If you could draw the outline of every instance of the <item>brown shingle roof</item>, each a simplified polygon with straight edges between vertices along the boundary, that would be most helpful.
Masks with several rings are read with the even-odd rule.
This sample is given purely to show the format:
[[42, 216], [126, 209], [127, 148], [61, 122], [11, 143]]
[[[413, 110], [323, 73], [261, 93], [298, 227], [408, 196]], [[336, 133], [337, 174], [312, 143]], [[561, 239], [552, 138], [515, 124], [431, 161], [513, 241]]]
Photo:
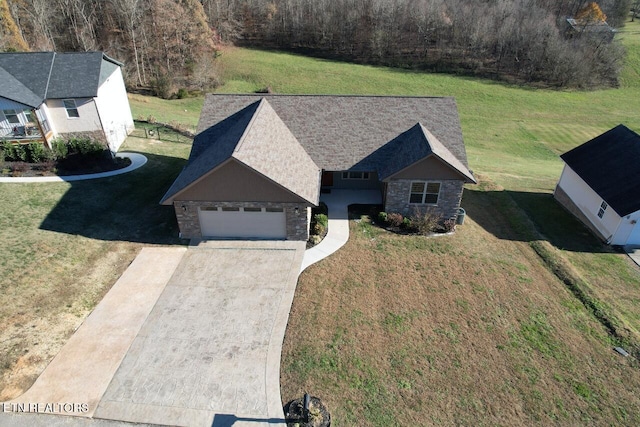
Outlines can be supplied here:
[[187, 165], [176, 179], [161, 201], [164, 204], [170, 204], [179, 193], [196, 183], [210, 172], [230, 158], [234, 158], [311, 204], [317, 204], [319, 196], [319, 174], [320, 170], [265, 99], [259, 99], [200, 133], [195, 138]]
[[264, 97], [318, 166], [329, 171], [354, 170], [375, 170], [377, 166], [366, 161], [375, 152], [419, 122], [466, 168], [467, 160], [455, 99], [448, 97], [410, 97], [364, 96], [298, 95], [229, 95], [209, 94], [205, 99], [197, 132], [202, 132], [229, 116]]
[[412, 128], [401, 134], [375, 152], [360, 163], [369, 163], [378, 173], [379, 180], [385, 180], [428, 156], [435, 156], [455, 170], [466, 182], [475, 183], [476, 181], [469, 169], [459, 160], [427, 129], [420, 123], [416, 123]]

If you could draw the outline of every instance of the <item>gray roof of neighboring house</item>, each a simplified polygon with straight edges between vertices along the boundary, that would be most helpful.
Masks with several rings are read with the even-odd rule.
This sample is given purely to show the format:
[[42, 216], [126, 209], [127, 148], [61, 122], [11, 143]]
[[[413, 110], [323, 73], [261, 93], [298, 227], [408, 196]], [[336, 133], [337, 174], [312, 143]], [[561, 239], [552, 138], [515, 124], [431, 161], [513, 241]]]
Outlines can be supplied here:
[[[431, 148], [434, 153], [439, 152], [443, 160], [455, 163], [462, 174], [468, 177], [467, 160], [455, 99], [448, 97], [372, 96], [296, 95], [227, 95], [209, 94], [205, 99], [198, 126], [198, 132], [204, 132], [212, 126], [264, 97], [317, 165], [323, 169], [331, 171], [352, 170], [371, 171], [379, 168], [380, 153], [374, 154], [393, 141], [397, 144], [402, 143], [397, 138], [420, 123], [432, 137], [421, 135], [416, 141], [435, 141]], [[412, 142], [404, 147], [402, 164], [422, 159], [427, 149], [424, 144]], [[443, 148], [449, 153], [444, 154]]]
[[198, 134], [194, 140], [188, 163], [162, 199], [161, 203], [170, 203], [177, 194], [196, 183], [231, 158], [235, 159], [251, 168], [270, 180], [304, 200], [312, 204], [317, 204], [320, 187], [319, 174], [320, 170], [270, 105], [265, 99], [259, 99]]
[[595, 138], [565, 153], [561, 157], [568, 166], [576, 173], [613, 209], [621, 216], [625, 216], [640, 210], [640, 136], [623, 125], [619, 125]]
[[76, 98], [89, 98], [97, 96], [98, 87], [122, 64], [110, 58], [101, 52], [81, 52], [67, 53], [45, 52], [24, 52], [20, 53], [0, 53], [0, 96], [34, 108], [39, 106], [45, 99]]

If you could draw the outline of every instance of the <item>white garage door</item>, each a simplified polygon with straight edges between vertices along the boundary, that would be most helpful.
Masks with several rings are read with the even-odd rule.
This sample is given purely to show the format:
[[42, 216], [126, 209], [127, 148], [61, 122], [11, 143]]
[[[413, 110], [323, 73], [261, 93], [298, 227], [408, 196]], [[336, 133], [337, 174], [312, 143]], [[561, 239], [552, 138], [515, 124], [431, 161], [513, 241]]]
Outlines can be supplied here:
[[231, 208], [208, 207], [204, 208], [200, 208], [199, 215], [202, 237], [231, 238], [286, 239], [286, 223], [284, 210], [280, 208]]

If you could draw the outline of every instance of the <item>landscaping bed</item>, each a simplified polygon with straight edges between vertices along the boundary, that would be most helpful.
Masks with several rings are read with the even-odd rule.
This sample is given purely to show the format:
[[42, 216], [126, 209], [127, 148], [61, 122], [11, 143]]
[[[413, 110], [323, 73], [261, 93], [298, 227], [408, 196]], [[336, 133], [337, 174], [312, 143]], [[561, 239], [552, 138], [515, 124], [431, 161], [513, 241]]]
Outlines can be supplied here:
[[39, 142], [33, 142], [28, 144], [0, 143], [0, 176], [7, 177], [66, 176], [106, 172], [123, 168], [131, 164], [130, 159], [114, 157], [110, 151], [100, 142], [85, 138], [73, 138], [67, 141], [59, 140], [53, 141], [51, 150]]

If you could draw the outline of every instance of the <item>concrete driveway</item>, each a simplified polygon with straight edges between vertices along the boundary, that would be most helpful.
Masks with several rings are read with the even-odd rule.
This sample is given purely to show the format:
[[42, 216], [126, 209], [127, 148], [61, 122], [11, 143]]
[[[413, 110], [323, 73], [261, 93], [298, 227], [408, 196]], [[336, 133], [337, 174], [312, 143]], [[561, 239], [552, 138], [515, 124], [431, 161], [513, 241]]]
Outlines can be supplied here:
[[281, 347], [305, 246], [304, 242], [210, 241], [191, 245], [134, 341], [95, 411], [95, 418], [159, 424], [194, 426], [257, 426], [282, 422], [283, 416], [279, 385], [279, 371]]
[[[187, 426], [243, 427], [273, 426], [284, 422], [279, 382], [281, 348], [305, 248], [305, 242], [281, 241], [208, 241], [193, 243], [179, 260], [166, 285], [147, 301], [134, 301], [134, 306], [149, 305], [148, 315], [133, 335], [130, 347], [107, 346], [89, 353], [70, 347], [82, 345], [82, 340], [70, 341], [56, 358], [64, 361], [62, 370], [53, 362], [40, 377], [55, 378], [73, 377], [63, 396], [66, 402], [87, 402], [90, 389], [98, 405], [89, 404], [89, 412], [76, 414], [94, 419], [60, 417], [61, 425], [108, 425], [126, 422]], [[31, 425], [50, 425], [52, 415], [0, 414], [0, 424], [22, 423], [29, 416]], [[50, 381], [38, 388], [37, 401], [56, 403], [61, 398], [56, 381]], [[93, 326], [95, 333], [105, 333], [104, 324], [114, 311], [101, 308], [108, 296], [93, 311], [104, 313], [105, 322], [85, 321], [84, 337], [91, 336]], [[74, 376], [68, 368], [76, 363], [84, 367], [82, 377]], [[29, 392], [34, 398], [36, 390], [31, 390], [15, 401], [29, 402]], [[104, 378], [97, 381], [91, 375], [91, 365], [97, 377]], [[132, 297], [120, 297], [123, 303]], [[103, 359], [110, 363], [101, 365]]]

